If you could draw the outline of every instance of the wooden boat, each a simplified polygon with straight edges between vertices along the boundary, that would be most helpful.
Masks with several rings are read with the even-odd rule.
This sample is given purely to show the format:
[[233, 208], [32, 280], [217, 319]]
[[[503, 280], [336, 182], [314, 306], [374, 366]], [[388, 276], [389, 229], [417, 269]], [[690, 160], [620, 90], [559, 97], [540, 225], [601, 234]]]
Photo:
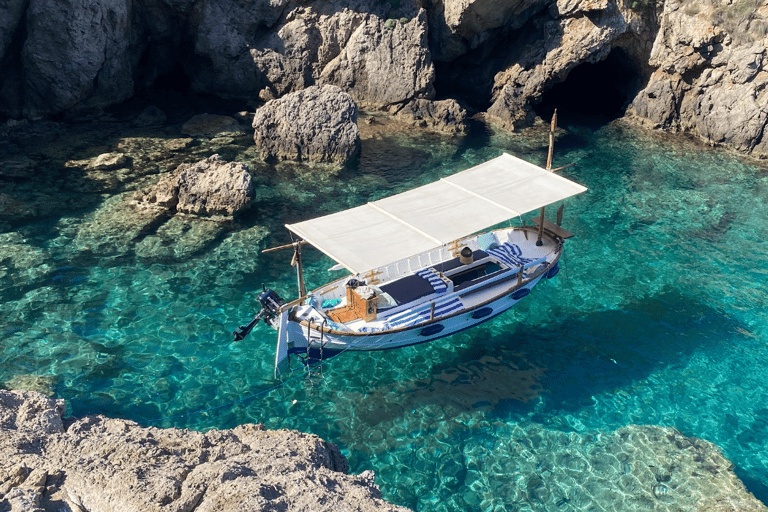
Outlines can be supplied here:
[[[313, 359], [323, 359], [347, 350], [383, 350], [424, 343], [479, 325], [506, 311], [529, 294], [541, 280], [555, 277], [565, 241], [573, 235], [561, 227], [562, 205], [556, 223], [544, 220], [544, 206], [587, 190], [583, 186], [507, 153], [484, 163], [419, 188], [329, 215], [285, 226], [301, 240], [279, 248], [292, 247], [298, 274], [299, 299], [286, 303], [272, 291], [265, 289], [259, 298], [263, 310], [247, 325], [233, 333], [240, 340], [262, 319], [278, 331], [275, 364], [276, 377], [287, 370], [289, 354], [301, 354]], [[301, 267], [301, 247], [308, 243], [322, 251], [352, 273], [310, 292], [305, 291]], [[540, 213], [531, 224], [485, 231], [494, 226], [539, 208]]]

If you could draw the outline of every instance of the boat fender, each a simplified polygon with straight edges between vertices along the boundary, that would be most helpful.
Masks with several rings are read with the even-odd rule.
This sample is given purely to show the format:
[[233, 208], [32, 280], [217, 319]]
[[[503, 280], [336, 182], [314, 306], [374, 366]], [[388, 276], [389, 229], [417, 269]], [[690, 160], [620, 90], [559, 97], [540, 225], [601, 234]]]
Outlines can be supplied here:
[[483, 318], [489, 315], [494, 311], [491, 307], [485, 307], [480, 309], [473, 312], [471, 316], [474, 319], [478, 319]]
[[515, 300], [519, 300], [526, 296], [530, 293], [530, 289], [526, 288], [522, 288], [518, 290], [517, 290], [511, 294], [511, 298]]
[[444, 330], [445, 326], [441, 324], [434, 324], [421, 329], [420, 334], [422, 336], [430, 336], [438, 333]]
[[554, 277], [560, 272], [559, 263], [556, 263], [555, 265], [548, 270], [546, 275], [547, 279], [550, 279]]

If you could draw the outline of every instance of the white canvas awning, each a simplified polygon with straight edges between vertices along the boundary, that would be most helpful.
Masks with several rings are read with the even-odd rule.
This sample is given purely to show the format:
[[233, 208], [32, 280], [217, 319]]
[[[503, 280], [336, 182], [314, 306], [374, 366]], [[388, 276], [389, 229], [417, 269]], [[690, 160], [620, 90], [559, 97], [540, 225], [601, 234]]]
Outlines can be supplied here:
[[511, 155], [503, 154], [496, 158], [469, 169], [424, 186], [344, 211], [286, 226], [290, 230], [307, 241], [354, 273], [364, 272], [448, 243], [525, 213], [585, 191], [585, 187]]

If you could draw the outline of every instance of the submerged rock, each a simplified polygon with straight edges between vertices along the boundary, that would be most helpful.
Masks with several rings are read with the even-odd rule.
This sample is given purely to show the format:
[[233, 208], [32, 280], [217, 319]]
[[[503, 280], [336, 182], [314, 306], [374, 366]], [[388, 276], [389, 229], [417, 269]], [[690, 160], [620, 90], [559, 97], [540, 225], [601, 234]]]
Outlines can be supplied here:
[[315, 436], [287, 430], [268, 431], [262, 425], [246, 424], [230, 430], [212, 430], [205, 433], [176, 429], [144, 428], [131, 421], [94, 416], [63, 421], [64, 403], [33, 392], [0, 390], [0, 445], [4, 453], [0, 466], [0, 508], [18, 510], [118, 510], [124, 512], [156, 510], [176, 511], [267, 510], [326, 511], [407, 511], [382, 500], [371, 471], [349, 476], [347, 461], [336, 446]]
[[397, 112], [397, 116], [418, 126], [453, 134], [462, 134], [466, 132], [467, 111], [461, 107], [457, 101], [452, 99], [437, 101], [422, 99], [418, 99], [410, 102]]
[[[630, 425], [611, 432], [565, 432], [547, 429], [535, 424], [510, 426], [509, 437], [504, 443], [490, 447], [470, 441], [465, 448], [465, 459], [470, 461], [468, 469], [482, 478], [474, 481], [464, 500], [474, 500], [479, 509], [485, 510], [498, 501], [500, 489], [505, 490], [507, 508], [511, 510], [527, 508], [534, 502], [538, 510], [628, 510], [733, 512], [767, 512], [768, 508], [749, 492], [733, 471], [734, 467], [717, 446], [699, 438], [686, 436], [672, 427]], [[502, 466], [503, 472], [493, 471]]]
[[167, 116], [160, 108], [153, 106], [148, 106], [140, 113], [134, 121], [134, 124], [138, 126], [148, 126], [164, 124], [167, 120]]
[[253, 184], [247, 166], [240, 162], [224, 162], [217, 154], [206, 159], [193, 164], [181, 164], [172, 173], [165, 175], [154, 185], [136, 192], [133, 198], [141, 205], [156, 205], [180, 212], [203, 216], [232, 216], [248, 208], [253, 198]]
[[221, 133], [242, 131], [242, 127], [238, 121], [232, 117], [221, 115], [217, 115], [204, 113], [204, 114], [195, 115], [182, 126], [181, 133], [185, 135], [196, 137], [212, 137]]
[[254, 141], [263, 159], [289, 160], [311, 162], [344, 164], [360, 152], [360, 134], [357, 126], [358, 110], [350, 95], [334, 85], [312, 86], [306, 89], [269, 102], [255, 112], [252, 125], [254, 129]]

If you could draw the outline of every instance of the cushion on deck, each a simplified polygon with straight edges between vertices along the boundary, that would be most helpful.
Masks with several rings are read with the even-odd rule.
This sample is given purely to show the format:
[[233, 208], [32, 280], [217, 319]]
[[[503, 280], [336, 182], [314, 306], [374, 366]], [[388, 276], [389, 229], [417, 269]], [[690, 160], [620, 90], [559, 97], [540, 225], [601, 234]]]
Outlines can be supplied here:
[[[400, 312], [386, 319], [387, 328], [399, 328], [418, 324], [430, 319], [431, 311], [431, 304], [428, 303], [419, 305], [415, 308]], [[435, 304], [434, 317], [437, 318], [461, 309], [464, 307], [458, 296]]]
[[487, 253], [509, 268], [521, 267], [533, 261], [533, 258], [527, 258], [522, 256], [522, 251], [518, 245], [506, 241], [505, 243], [497, 247], [488, 249]]

